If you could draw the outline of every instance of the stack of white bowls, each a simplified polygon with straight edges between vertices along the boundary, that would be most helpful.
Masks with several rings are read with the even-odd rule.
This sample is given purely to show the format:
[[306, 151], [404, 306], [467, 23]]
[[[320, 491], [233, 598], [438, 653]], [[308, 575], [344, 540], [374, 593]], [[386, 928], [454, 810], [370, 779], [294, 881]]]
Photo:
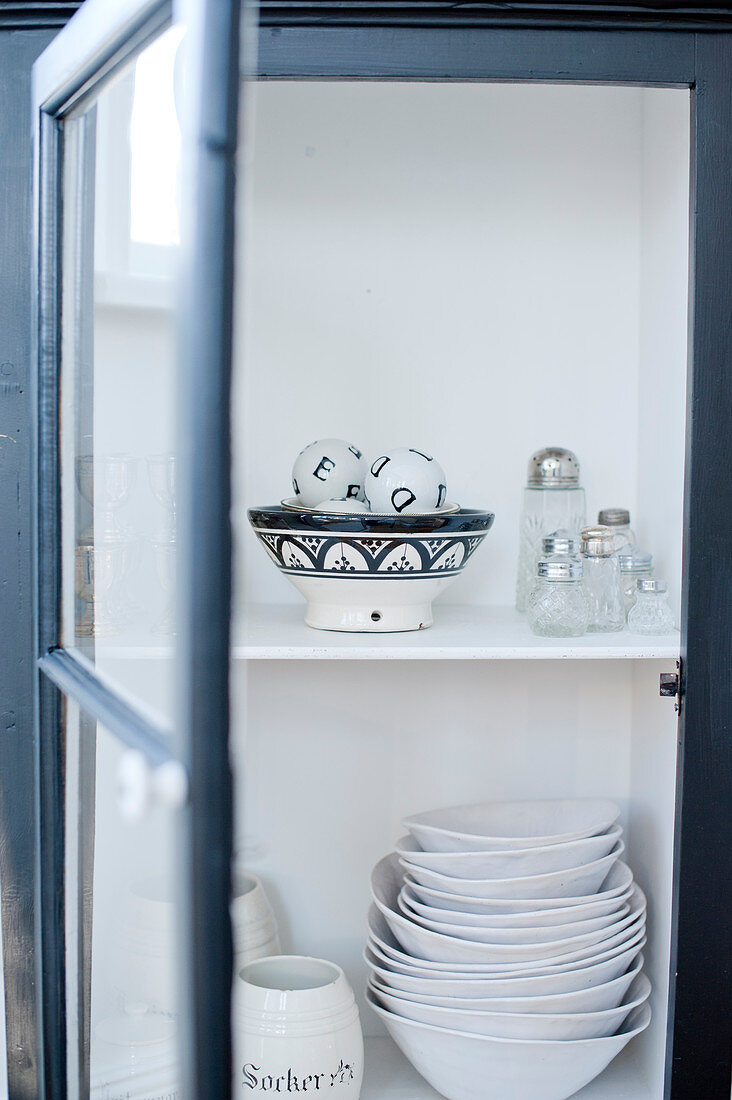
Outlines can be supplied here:
[[402, 1051], [432, 1086], [450, 1100], [474, 1100], [490, 1094], [517, 1100], [564, 1100], [593, 1079], [650, 1022], [649, 981], [642, 973], [647, 900], [620, 857], [624, 850], [617, 806], [608, 800], [584, 799], [480, 804], [430, 812], [403, 821], [409, 832], [373, 871], [368, 945], [364, 956], [371, 969], [367, 998]]

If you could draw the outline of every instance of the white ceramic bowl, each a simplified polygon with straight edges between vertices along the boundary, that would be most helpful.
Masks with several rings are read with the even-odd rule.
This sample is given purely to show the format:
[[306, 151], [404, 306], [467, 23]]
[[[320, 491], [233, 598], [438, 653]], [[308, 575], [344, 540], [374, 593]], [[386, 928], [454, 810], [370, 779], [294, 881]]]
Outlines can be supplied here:
[[[568, 961], [583, 958], [622, 943], [645, 926], [646, 900], [642, 890], [635, 886], [631, 901], [631, 910], [616, 927], [589, 934], [541, 944], [496, 944], [472, 941], [431, 931], [410, 920], [397, 910], [396, 901], [401, 882], [394, 856], [387, 856], [374, 867], [371, 877], [371, 892], [374, 903], [398, 945], [395, 958], [418, 959], [420, 965], [430, 964], [447, 967], [465, 964], [501, 968], [508, 970], [551, 965], [560, 959]], [[374, 919], [370, 910], [369, 918], [370, 932], [374, 935]], [[392, 947], [384, 941], [385, 954], [392, 954]]]
[[487, 1096], [517, 1100], [565, 1100], [596, 1077], [635, 1035], [643, 1031], [650, 1023], [651, 1013], [647, 1003], [633, 1010], [618, 1033], [610, 1037], [567, 1041], [504, 1039], [473, 1035], [406, 1020], [387, 1011], [377, 1004], [372, 994], [367, 993], [367, 1001], [383, 1022], [397, 1045], [422, 1076], [442, 1095], [452, 1100], [483, 1100]]
[[369, 945], [383, 956], [394, 969], [410, 975], [427, 976], [443, 976], [448, 978], [525, 977], [555, 974], [573, 968], [582, 968], [592, 963], [601, 961], [634, 946], [640, 949], [645, 939], [645, 912], [641, 913], [635, 922], [617, 936], [591, 948], [563, 955], [558, 958], [519, 963], [502, 962], [497, 964], [469, 961], [437, 961], [416, 956], [402, 949], [379, 910], [374, 905], [369, 911]]
[[522, 913], [532, 914], [543, 910], [557, 912], [561, 909], [566, 911], [569, 919], [583, 919], [596, 911], [595, 907], [602, 907], [602, 911], [608, 911], [605, 907], [629, 896], [633, 885], [633, 877], [629, 867], [618, 859], [610, 869], [598, 892], [576, 897], [561, 897], [527, 899], [513, 898], [482, 898], [474, 895], [458, 894], [421, 885], [408, 872], [405, 876], [405, 884], [410, 894], [426, 904], [464, 914], [511, 915]]
[[588, 965], [581, 966], [573, 965], [554, 972], [515, 978], [439, 972], [403, 968], [383, 954], [375, 942], [370, 942], [365, 949], [365, 959], [384, 984], [400, 991], [419, 995], [430, 994], [439, 997], [469, 998], [482, 997], [490, 998], [499, 997], [530, 999], [592, 990], [623, 976], [639, 956], [645, 941], [644, 937], [629, 947], [607, 953]]
[[503, 802], [489, 802], [439, 809], [405, 818], [401, 823], [425, 850], [437, 852], [460, 851], [504, 851], [512, 848], [523, 849], [567, 842], [604, 833], [618, 818], [620, 810], [614, 802], [604, 799], [558, 799]]
[[395, 937], [408, 954], [419, 959], [448, 964], [471, 963], [512, 966], [526, 966], [531, 963], [547, 965], [565, 955], [570, 959], [583, 957], [586, 952], [592, 953], [598, 943], [622, 942], [617, 938], [624, 936], [645, 911], [645, 898], [637, 886], [630, 913], [618, 923], [616, 935], [611, 929], [543, 943], [526, 944], [496, 943], [475, 940], [471, 941], [429, 930], [418, 925], [398, 911], [397, 901], [402, 879], [391, 855], [380, 861], [372, 872], [371, 889], [373, 899]]
[[463, 894], [468, 887], [472, 895], [491, 899], [500, 898], [531, 899], [582, 896], [597, 892], [613, 864], [626, 848], [622, 840], [618, 840], [610, 854], [583, 866], [542, 874], [498, 879], [465, 879], [438, 873], [405, 861], [400, 856], [400, 862], [414, 880], [423, 885], [443, 891]]
[[574, 922], [568, 925], [541, 926], [534, 928], [523, 926], [516, 928], [483, 924], [464, 925], [434, 920], [415, 912], [403, 898], [403, 890], [398, 897], [399, 909], [404, 916], [420, 926], [431, 931], [477, 942], [524, 944], [535, 944], [548, 942], [600, 932], [605, 932], [609, 935], [620, 930], [617, 926], [622, 919], [628, 915], [631, 907], [626, 903], [616, 913], [590, 920]]
[[[643, 953], [638, 953], [629, 969], [624, 973], [611, 980], [592, 987], [561, 993], [538, 995], [532, 995], [528, 992], [518, 996], [498, 997], [490, 994], [486, 995], [448, 995], [443, 992], [427, 992], [425, 988], [403, 989], [393, 981], [394, 975], [373, 963], [373, 955], [365, 953], [364, 957], [372, 971], [372, 981], [375, 986], [402, 998], [437, 1007], [523, 1014], [530, 1013], [545, 1014], [590, 1013], [618, 1007], [634, 979], [641, 971], [644, 961]], [[518, 979], [524, 982], [542, 981], [545, 979]]]
[[613, 1008], [591, 1012], [572, 1012], [563, 1014], [509, 1013], [475, 1007], [467, 1009], [437, 1006], [404, 998], [371, 982], [369, 988], [384, 1008], [406, 1019], [475, 1034], [505, 1038], [551, 1040], [561, 1041], [602, 1037], [614, 1034], [632, 1010], [645, 1002], [650, 995], [651, 985], [647, 977], [641, 974], [634, 979], [621, 1004]]
[[644, 947], [646, 941], [645, 928], [641, 927], [626, 940], [595, 955], [583, 954], [581, 958], [566, 960], [567, 956], [562, 957], [561, 962], [521, 964], [494, 966], [478, 964], [437, 964], [427, 960], [412, 959], [408, 955], [396, 960], [375, 938], [367, 939], [367, 946], [387, 968], [391, 969], [395, 975], [444, 981], [497, 981], [562, 976], [574, 970], [587, 971], [589, 967], [616, 959], [621, 955], [626, 955], [626, 962]]
[[586, 924], [590, 921], [601, 921], [609, 924], [618, 918], [632, 891], [632, 882], [619, 898], [604, 902], [556, 909], [531, 911], [527, 913], [485, 913], [463, 912], [424, 903], [417, 898], [406, 880], [399, 896], [399, 904], [402, 911], [409, 910], [412, 915], [456, 926], [464, 926], [537, 930]]
[[493, 523], [494, 513], [462, 508], [453, 513], [436, 512], [429, 514], [328, 513], [321, 511], [293, 511], [278, 506], [247, 511], [254, 532], [270, 558], [307, 600], [305, 623], [319, 629], [362, 632], [386, 632], [424, 629], [432, 624], [432, 600], [462, 573]]
[[400, 839], [394, 847], [407, 864], [463, 879], [486, 879], [538, 875], [585, 865], [608, 855], [621, 837], [622, 828], [618, 824], [601, 835], [553, 845], [501, 851], [436, 852], [423, 850], [415, 839], [409, 835]]

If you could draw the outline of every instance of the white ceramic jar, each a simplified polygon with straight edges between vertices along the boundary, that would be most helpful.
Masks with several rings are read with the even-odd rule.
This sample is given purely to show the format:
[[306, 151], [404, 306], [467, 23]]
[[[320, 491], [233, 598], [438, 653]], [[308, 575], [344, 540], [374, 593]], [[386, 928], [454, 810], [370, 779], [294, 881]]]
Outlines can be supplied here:
[[274, 914], [261, 882], [258, 877], [250, 873], [234, 872], [233, 879], [231, 909], [234, 943], [234, 970], [236, 974], [246, 964], [262, 957], [279, 954], [281, 949], [277, 926]]
[[[172, 885], [161, 877], [137, 882], [129, 891], [127, 912], [123, 915], [120, 930], [120, 948], [117, 983], [120, 991], [127, 1000], [145, 1003], [151, 1010], [168, 1014], [177, 1013], [175, 970], [175, 914]], [[281, 949], [275, 917], [260, 879], [253, 874], [235, 871], [233, 875], [231, 910], [235, 974], [247, 963], [262, 957], [278, 954]]]
[[243, 968], [235, 981], [232, 1007], [234, 1040], [234, 1094], [267, 1091], [288, 1094], [304, 1092], [326, 1092], [336, 1100], [357, 1100], [360, 1094], [363, 1074], [363, 1039], [353, 992], [341, 969], [328, 961], [302, 956], [276, 956], [255, 961]]

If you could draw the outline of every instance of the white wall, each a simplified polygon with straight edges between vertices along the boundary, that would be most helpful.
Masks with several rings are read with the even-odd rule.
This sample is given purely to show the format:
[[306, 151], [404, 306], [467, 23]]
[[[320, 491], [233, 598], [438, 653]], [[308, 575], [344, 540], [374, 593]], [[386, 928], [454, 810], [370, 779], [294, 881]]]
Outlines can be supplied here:
[[[677, 558], [662, 552], [679, 529], [683, 431], [675, 411], [683, 401], [685, 331], [665, 318], [683, 313], [686, 275], [684, 189], [688, 175], [688, 93], [673, 90], [519, 85], [265, 82], [252, 88], [253, 145], [241, 159], [249, 189], [240, 201], [237, 373], [235, 393], [237, 492], [235, 515], [240, 544], [250, 556], [242, 590], [248, 600], [299, 600], [247, 531], [243, 504], [271, 503], [288, 494], [291, 459], [304, 443], [320, 435], [343, 435], [373, 455], [400, 443], [428, 449], [446, 466], [451, 497], [466, 505], [491, 507], [498, 518], [475, 563], [444, 597], [451, 602], [508, 603], [512, 598], [519, 512], [527, 458], [548, 441], [570, 446], [580, 455], [591, 519], [601, 506], [628, 505], [651, 550], [659, 549], [677, 585]], [[673, 413], [659, 422], [646, 412], [650, 381], [639, 382], [641, 360], [645, 371], [663, 362]], [[664, 509], [652, 505], [660, 490], [659, 448], [674, 453], [663, 473]], [[671, 189], [670, 201], [654, 202], [656, 190]]]
[[[641, 289], [639, 390], [638, 395], [638, 536], [644, 546], [654, 549], [656, 574], [667, 578], [677, 615], [680, 611], [680, 594], [682, 531], [679, 486], [683, 484], [686, 411], [686, 388], [688, 295], [690, 103], [687, 93], [669, 95], [663, 90], [646, 89], [642, 94]], [[657, 531], [665, 533], [663, 538], [654, 537]]]

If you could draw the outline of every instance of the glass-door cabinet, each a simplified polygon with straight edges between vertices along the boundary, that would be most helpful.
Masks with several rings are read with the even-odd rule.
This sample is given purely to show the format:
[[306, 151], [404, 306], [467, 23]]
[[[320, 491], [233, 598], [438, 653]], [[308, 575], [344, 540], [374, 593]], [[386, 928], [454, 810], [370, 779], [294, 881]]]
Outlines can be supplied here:
[[250, 4], [227, 0], [88, 0], [34, 65], [36, 277], [36, 575], [39, 1097], [107, 1100], [313, 1092], [361, 1100], [721, 1100], [730, 1093], [730, 561], [732, 190], [732, 22], [707, 7], [603, 4]]

